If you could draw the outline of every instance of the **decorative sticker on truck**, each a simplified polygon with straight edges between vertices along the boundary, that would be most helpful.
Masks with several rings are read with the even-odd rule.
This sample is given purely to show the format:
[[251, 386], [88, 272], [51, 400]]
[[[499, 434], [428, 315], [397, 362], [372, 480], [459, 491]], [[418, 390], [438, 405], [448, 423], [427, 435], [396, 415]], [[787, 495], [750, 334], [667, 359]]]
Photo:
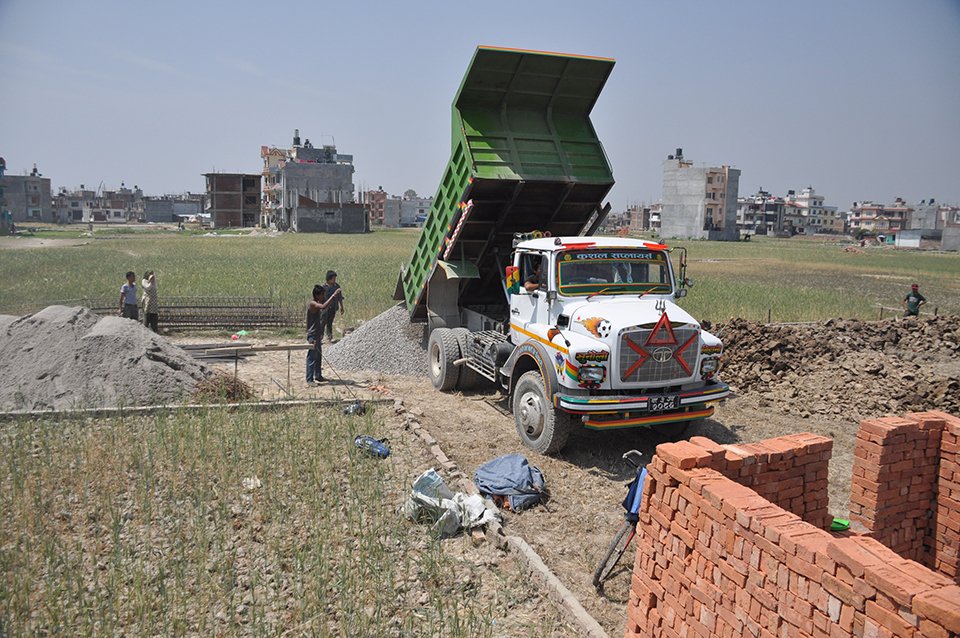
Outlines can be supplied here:
[[604, 362], [608, 360], [610, 354], [606, 351], [600, 350], [592, 350], [590, 351], [575, 353], [575, 357], [578, 362], [582, 364], [590, 362]]
[[576, 382], [579, 382], [578, 370], [569, 360], [565, 360], [565, 374], [571, 379]]
[[598, 317], [590, 317], [577, 320], [577, 322], [584, 326], [584, 328], [597, 337], [603, 339], [609, 336], [612, 330], [612, 325], [608, 320]]

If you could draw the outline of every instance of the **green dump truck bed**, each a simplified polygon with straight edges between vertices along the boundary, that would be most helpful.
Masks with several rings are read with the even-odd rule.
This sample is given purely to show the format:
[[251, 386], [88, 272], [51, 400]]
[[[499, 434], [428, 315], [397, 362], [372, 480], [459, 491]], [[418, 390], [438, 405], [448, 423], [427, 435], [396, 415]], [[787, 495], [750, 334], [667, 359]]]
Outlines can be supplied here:
[[439, 259], [472, 269], [475, 265], [477, 277], [465, 279], [460, 289], [461, 304], [478, 305], [503, 303], [502, 268], [508, 263], [514, 233], [538, 230], [557, 235], [578, 235], [589, 229], [614, 181], [609, 163], [588, 117], [613, 67], [613, 59], [478, 46], [454, 100], [451, 156], [410, 262], [402, 271], [398, 288], [414, 320], [425, 317], [425, 290]]

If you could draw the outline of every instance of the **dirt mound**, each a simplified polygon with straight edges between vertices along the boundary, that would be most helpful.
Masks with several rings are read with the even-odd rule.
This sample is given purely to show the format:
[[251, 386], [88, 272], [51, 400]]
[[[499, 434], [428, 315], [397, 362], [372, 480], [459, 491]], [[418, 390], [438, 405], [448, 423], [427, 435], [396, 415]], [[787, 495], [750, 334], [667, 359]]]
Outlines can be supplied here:
[[0, 378], [10, 380], [0, 386], [0, 409], [58, 409], [163, 403], [183, 399], [206, 374], [207, 370], [184, 351], [136, 322], [116, 317], [100, 317], [87, 309], [78, 307], [51, 306], [35, 314], [8, 321], [6, 316], [0, 317]]
[[960, 411], [960, 327], [953, 317], [923, 317], [872, 322], [833, 319], [813, 324], [767, 325], [736, 319], [718, 327], [717, 331], [725, 346], [721, 378], [740, 394], [755, 397], [759, 405], [805, 417], [815, 414], [844, 414], [856, 420], [911, 410], [938, 409], [954, 413]]
[[323, 349], [324, 364], [328, 363], [335, 369], [380, 371], [385, 374], [397, 374], [426, 375], [426, 357], [424, 343], [424, 324], [412, 324], [406, 309], [401, 303], [366, 322], [335, 344]]

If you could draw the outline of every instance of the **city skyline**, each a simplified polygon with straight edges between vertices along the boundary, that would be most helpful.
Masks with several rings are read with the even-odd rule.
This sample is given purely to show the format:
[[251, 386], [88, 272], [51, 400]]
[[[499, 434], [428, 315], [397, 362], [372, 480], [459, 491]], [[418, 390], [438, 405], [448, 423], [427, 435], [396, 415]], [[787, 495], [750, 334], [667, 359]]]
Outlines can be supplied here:
[[480, 12], [434, 3], [404, 6], [367, 4], [265, 7], [247, 2], [196, 6], [183, 2], [137, 7], [111, 1], [67, 4], [7, 0], [0, 3], [0, 82], [8, 99], [0, 120], [0, 151], [13, 175], [36, 166], [58, 187], [119, 188], [121, 181], [152, 194], [203, 190], [203, 173], [214, 171], [260, 173], [260, 146], [289, 146], [295, 127], [316, 145], [335, 140], [339, 151], [355, 156], [357, 187], [432, 195], [449, 156], [450, 103], [475, 47], [480, 44], [562, 51], [615, 58], [618, 62], [591, 116], [618, 180], [609, 198], [615, 209], [660, 197], [664, 159], [678, 147], [696, 164], [729, 165], [741, 170], [741, 195], [763, 189], [781, 194], [810, 185], [843, 210], [860, 200], [960, 201], [960, 73], [960, 3], [928, 1], [903, 5], [891, 2], [769, 6], [762, 3], [604, 6], [563, 3], [489, 4]]

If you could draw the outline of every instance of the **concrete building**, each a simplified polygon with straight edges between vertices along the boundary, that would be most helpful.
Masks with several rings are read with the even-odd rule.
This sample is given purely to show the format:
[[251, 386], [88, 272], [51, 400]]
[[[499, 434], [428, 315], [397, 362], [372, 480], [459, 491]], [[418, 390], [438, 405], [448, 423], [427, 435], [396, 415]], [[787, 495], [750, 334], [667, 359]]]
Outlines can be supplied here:
[[321, 203], [302, 201], [298, 207], [297, 228], [298, 232], [351, 233], [361, 233], [368, 232], [370, 228], [369, 218], [366, 207], [359, 203]]
[[914, 205], [911, 214], [907, 223], [907, 229], [921, 229], [925, 230], [940, 229], [944, 228], [944, 221], [941, 217], [940, 212], [940, 206], [936, 204], [932, 197], [929, 201], [925, 200], [921, 200], [919, 204]]
[[873, 234], [894, 234], [907, 227], [908, 220], [913, 210], [902, 198], [897, 197], [893, 205], [880, 204], [869, 201], [854, 203], [849, 220], [850, 232], [860, 231]]
[[750, 196], [737, 198], [737, 225], [740, 231], [748, 234], [773, 235], [782, 232], [783, 228], [785, 202], [783, 198], [775, 196], [760, 188], [756, 194]]
[[183, 219], [187, 219], [202, 215], [204, 196], [188, 193], [183, 195], [170, 195], [145, 197], [143, 201], [143, 221], [150, 223], [177, 223]]
[[824, 205], [824, 196], [817, 194], [812, 186], [807, 186], [798, 195], [794, 190], [789, 190], [784, 202], [784, 229], [793, 234], [841, 233], [845, 230], [843, 216], [839, 214], [836, 207]]
[[252, 227], [257, 224], [261, 212], [260, 197], [262, 176], [258, 174], [205, 173], [206, 184], [205, 212], [210, 215], [215, 228]]
[[390, 196], [384, 201], [384, 226], [392, 228], [405, 227], [421, 227], [432, 205], [433, 199], [413, 196], [398, 197]]
[[51, 190], [51, 182], [49, 178], [43, 177], [35, 165], [30, 173], [23, 175], [11, 175], [5, 172], [0, 179], [0, 186], [3, 190], [6, 209], [14, 223], [35, 222], [46, 222], [53, 223], [57, 221], [54, 211]]
[[[354, 204], [353, 155], [339, 154], [334, 143], [315, 148], [308, 139], [302, 141], [296, 128], [291, 149], [261, 148], [261, 156], [264, 161], [263, 173], [266, 185], [263, 196], [263, 223], [283, 229], [301, 230], [299, 223], [301, 202], [308, 209], [327, 204]], [[313, 210], [304, 210], [304, 216], [313, 216]], [[318, 227], [311, 222], [305, 225], [313, 228]]]
[[694, 167], [693, 162], [683, 159], [682, 149], [678, 148], [675, 155], [670, 155], [664, 163], [662, 210], [661, 219], [661, 236], [672, 238], [696, 238], [734, 241], [740, 239], [736, 223], [738, 190], [740, 170], [724, 165], [720, 167]]

